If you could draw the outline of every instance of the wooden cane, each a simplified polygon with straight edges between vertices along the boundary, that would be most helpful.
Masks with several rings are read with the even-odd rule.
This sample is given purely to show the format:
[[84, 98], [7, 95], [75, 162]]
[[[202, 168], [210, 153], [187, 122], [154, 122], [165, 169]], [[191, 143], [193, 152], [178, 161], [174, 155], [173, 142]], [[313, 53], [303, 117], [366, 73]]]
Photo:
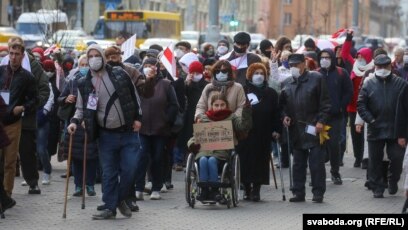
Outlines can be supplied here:
[[68, 192], [70, 173], [71, 160], [72, 154], [72, 144], [73, 134], [70, 134], [69, 143], [68, 157], [67, 162], [67, 172], [65, 192], [64, 203], [64, 209], [62, 218], [64, 218], [65, 220], [66, 216], [67, 200]]
[[278, 189], [277, 184], [276, 177], [275, 173], [273, 160], [273, 156], [271, 156], [270, 161], [271, 166], [272, 170], [273, 176], [275, 187], [277, 189]]
[[83, 169], [82, 186], [82, 203], [81, 208], [84, 209], [85, 209], [85, 198], [86, 182], [85, 184], [86, 178], [86, 168], [87, 150], [87, 133], [85, 129], [84, 131], [85, 135], [84, 142], [84, 148], [83, 153], [84, 151], [83, 160]]

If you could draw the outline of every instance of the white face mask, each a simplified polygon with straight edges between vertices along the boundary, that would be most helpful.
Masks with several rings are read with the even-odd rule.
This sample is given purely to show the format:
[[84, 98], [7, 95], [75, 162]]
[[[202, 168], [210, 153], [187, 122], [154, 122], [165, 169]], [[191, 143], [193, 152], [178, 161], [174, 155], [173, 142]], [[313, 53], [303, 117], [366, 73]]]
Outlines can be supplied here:
[[195, 82], [197, 82], [201, 80], [203, 76], [202, 74], [196, 73], [193, 75], [193, 77], [192, 81]]
[[143, 72], [145, 76], [149, 75], [152, 70], [152, 68], [150, 67], [145, 67], [144, 69], [143, 67]]
[[257, 86], [259, 86], [263, 84], [265, 77], [264, 79], [264, 75], [260, 74], [254, 74], [252, 77], [252, 83]]
[[296, 78], [297, 78], [301, 75], [300, 73], [300, 69], [296, 67], [291, 67], [290, 70], [292, 76]]
[[408, 64], [408, 55], [404, 55], [403, 58], [403, 62], [404, 64]]
[[320, 64], [321, 68], [323, 68], [328, 69], [331, 65], [331, 61], [332, 60], [323, 58], [320, 60]]
[[362, 60], [357, 60], [358, 65], [361, 66], [365, 66], [367, 64], [365, 60], [366, 59], [360, 59]]
[[228, 47], [224, 46], [219, 46], [217, 49], [217, 53], [221, 55], [223, 55], [227, 53], [228, 51]]
[[224, 82], [228, 80], [228, 73], [224, 73], [220, 72], [216, 74], [216, 79], [219, 81]]
[[375, 75], [379, 77], [384, 79], [385, 78], [391, 74], [391, 71], [387, 69], [376, 69], [375, 71]]
[[90, 69], [95, 70], [93, 71], [98, 71], [102, 68], [102, 64], [103, 62], [102, 57], [93, 57], [89, 59], [89, 65]]
[[175, 56], [179, 59], [184, 56], [185, 53], [181, 50], [180, 49], [176, 49], [175, 52]]

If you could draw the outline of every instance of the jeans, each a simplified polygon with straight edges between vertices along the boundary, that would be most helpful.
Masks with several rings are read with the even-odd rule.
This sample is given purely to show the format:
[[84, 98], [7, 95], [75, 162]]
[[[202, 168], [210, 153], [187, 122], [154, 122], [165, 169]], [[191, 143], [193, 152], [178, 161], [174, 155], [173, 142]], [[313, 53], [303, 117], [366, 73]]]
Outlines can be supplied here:
[[136, 167], [138, 153], [140, 149], [140, 142], [138, 133], [134, 132], [116, 132], [104, 130], [100, 130], [100, 135], [98, 143], [100, 160], [103, 172], [102, 178], [103, 182], [103, 195], [102, 199], [106, 206], [109, 210], [116, 211], [116, 208], [120, 202], [124, 200], [128, 197], [130, 188], [133, 185]]
[[145, 176], [147, 171], [147, 167], [149, 162], [149, 157], [151, 162], [150, 169], [152, 181], [152, 191], [160, 191], [163, 185], [163, 177], [162, 168], [163, 168], [161, 163], [162, 159], [162, 155], [167, 138], [163, 136], [149, 136], [140, 134], [141, 145], [141, 149], [138, 154], [136, 168], [137, 168], [136, 191], [142, 192], [144, 190], [145, 182]]
[[184, 155], [186, 150], [183, 146], [183, 148], [175, 146], [173, 150], [173, 163], [176, 164], [182, 164], [184, 160]]
[[[97, 167], [99, 163], [98, 159], [90, 159], [86, 160], [86, 182], [85, 182], [87, 186], [94, 186], [95, 182]], [[82, 187], [83, 181], [83, 160], [73, 159], [73, 160], [74, 182], [77, 187]]]
[[38, 126], [37, 129], [37, 146], [36, 151], [37, 149], [37, 155], [43, 167], [43, 172], [47, 174], [51, 174], [52, 167], [51, 166], [50, 160], [50, 156], [48, 152], [48, 141], [50, 128], [50, 124], [47, 120], [47, 122], [42, 125], [44, 126]]
[[200, 175], [199, 175], [201, 183], [202, 182], [217, 182], [218, 180], [218, 163], [216, 158], [214, 157], [200, 157], [199, 160], [199, 171]]

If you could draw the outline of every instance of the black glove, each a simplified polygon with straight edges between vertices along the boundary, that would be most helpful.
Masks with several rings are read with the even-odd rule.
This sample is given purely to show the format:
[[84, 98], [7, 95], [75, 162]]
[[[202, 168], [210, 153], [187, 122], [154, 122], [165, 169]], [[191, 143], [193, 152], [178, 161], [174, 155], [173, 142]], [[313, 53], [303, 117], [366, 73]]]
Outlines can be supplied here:
[[189, 151], [195, 154], [197, 154], [199, 151], [201, 147], [201, 145], [199, 144], [191, 144], [189, 147]]
[[346, 41], [352, 41], [353, 35], [353, 31], [348, 31], [346, 37]]

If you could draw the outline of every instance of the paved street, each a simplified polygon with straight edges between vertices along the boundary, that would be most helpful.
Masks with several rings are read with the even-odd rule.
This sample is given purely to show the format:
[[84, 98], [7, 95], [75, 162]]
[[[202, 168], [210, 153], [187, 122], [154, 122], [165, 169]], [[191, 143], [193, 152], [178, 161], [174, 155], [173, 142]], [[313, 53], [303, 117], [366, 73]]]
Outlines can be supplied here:
[[[229, 209], [225, 206], [210, 206], [197, 204], [195, 209], [191, 209], [185, 202], [184, 191], [183, 172], [174, 172], [174, 190], [162, 194], [162, 200], [156, 201], [147, 200], [139, 202], [140, 212], [134, 214], [132, 218], [126, 219], [118, 212], [116, 220], [96, 221], [91, 219], [92, 214], [96, 212], [96, 206], [101, 203], [100, 184], [96, 187], [97, 197], [86, 197], [86, 208], [81, 210], [81, 198], [69, 196], [67, 212], [67, 219], [62, 219], [65, 181], [59, 177], [64, 172], [65, 164], [56, 162], [53, 158], [54, 171], [51, 186], [40, 186], [42, 190], [42, 195], [27, 195], [28, 187], [21, 187], [22, 178], [16, 178], [13, 198], [17, 200], [17, 205], [6, 212], [6, 219], [0, 219], [0, 229], [77, 229], [176, 229], [285, 229], [302, 229], [302, 213], [400, 213], [404, 199], [402, 189], [394, 196], [389, 196], [386, 190], [384, 199], [374, 199], [371, 192], [367, 191], [363, 186], [365, 179], [365, 171], [361, 169], [352, 167], [353, 159], [352, 154], [345, 154], [345, 166], [340, 169], [343, 176], [343, 185], [339, 186], [331, 184], [328, 173], [327, 188], [323, 204], [316, 204], [311, 202], [312, 195], [309, 187], [307, 187], [307, 201], [303, 203], [291, 203], [282, 200], [282, 194], [279, 183], [279, 174], [277, 174], [279, 190], [268, 186], [262, 186], [261, 197], [262, 201], [258, 203], [240, 201], [239, 207]], [[286, 198], [290, 199], [291, 195], [288, 191], [288, 169], [284, 169]], [[74, 192], [73, 177], [70, 182], [70, 195]], [[402, 181], [398, 186], [402, 188]]]

